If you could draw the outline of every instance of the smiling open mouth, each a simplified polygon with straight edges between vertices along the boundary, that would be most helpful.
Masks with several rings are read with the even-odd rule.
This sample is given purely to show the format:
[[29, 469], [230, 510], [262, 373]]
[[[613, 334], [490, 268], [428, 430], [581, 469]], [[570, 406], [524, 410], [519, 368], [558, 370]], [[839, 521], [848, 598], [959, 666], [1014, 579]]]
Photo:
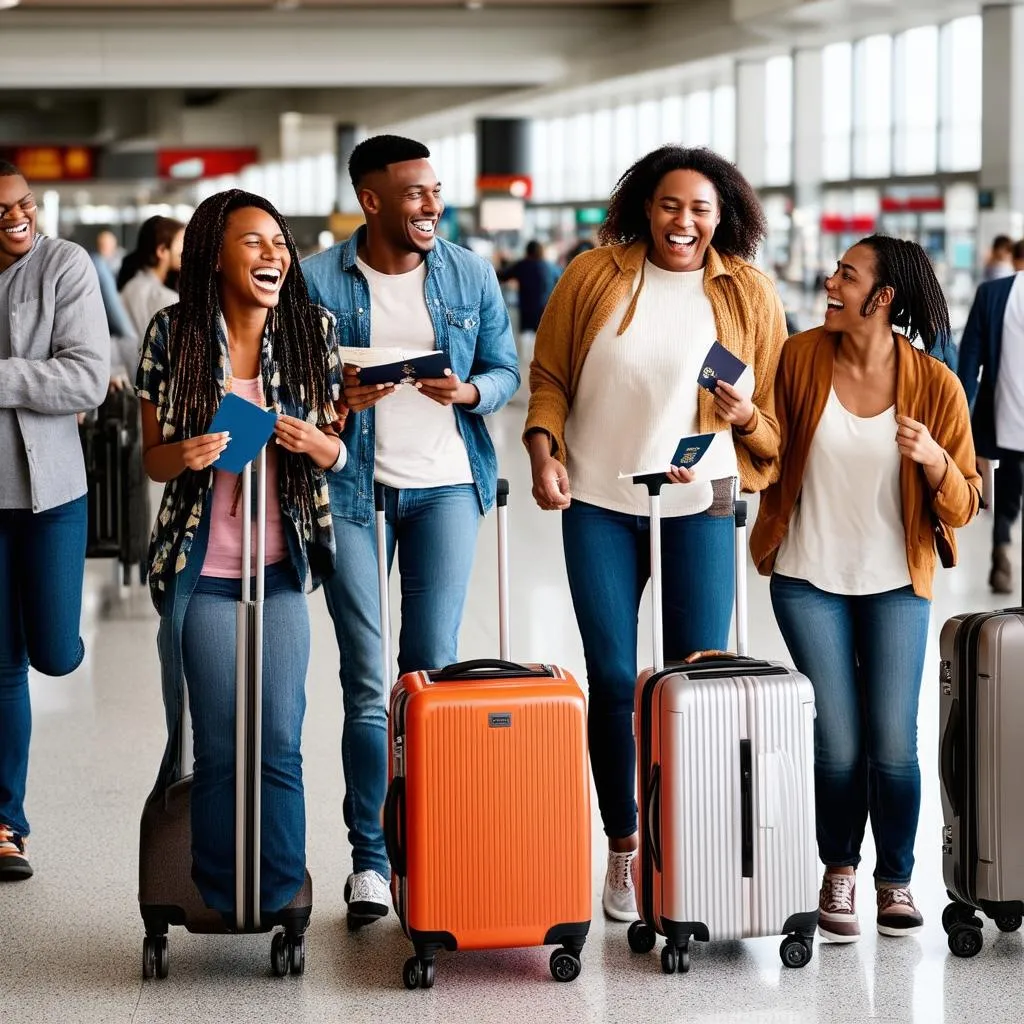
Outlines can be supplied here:
[[844, 304], [838, 300], [828, 297], [827, 300], [827, 310], [840, 310], [844, 309]]
[[30, 222], [26, 222], [9, 228], [3, 228], [4, 233], [9, 237], [17, 239], [23, 238], [28, 236], [30, 227]]
[[275, 268], [256, 268], [251, 275], [257, 287], [262, 291], [272, 294], [276, 293], [279, 289], [283, 278], [281, 271]]
[[423, 235], [433, 236], [434, 234], [436, 223], [430, 220], [419, 219], [411, 222], [414, 229]]
[[675, 251], [683, 253], [687, 253], [691, 252], [695, 249], [697, 242], [696, 236], [683, 234], [671, 234], [667, 236], [670, 247]]

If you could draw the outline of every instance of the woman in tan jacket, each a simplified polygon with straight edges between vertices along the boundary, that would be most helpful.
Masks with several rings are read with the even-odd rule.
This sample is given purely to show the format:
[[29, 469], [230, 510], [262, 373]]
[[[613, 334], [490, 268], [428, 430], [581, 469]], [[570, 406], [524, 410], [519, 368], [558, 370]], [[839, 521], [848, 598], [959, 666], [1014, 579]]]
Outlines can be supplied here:
[[[771, 574], [771, 598], [778, 623], [797, 668], [811, 679], [816, 695], [815, 747], [818, 846], [826, 868], [820, 895], [819, 930], [825, 939], [854, 942], [860, 934], [855, 905], [855, 873], [869, 816], [876, 848], [877, 929], [884, 936], [916, 933], [924, 924], [909, 891], [920, 802], [916, 725], [937, 545], [947, 565], [956, 560], [954, 528], [965, 525], [979, 510], [980, 491], [966, 397], [956, 376], [928, 353], [949, 334], [949, 312], [927, 256], [915, 243], [874, 235], [848, 250], [827, 282], [825, 325], [790, 339], [784, 349], [776, 382], [776, 406], [781, 432], [781, 478], [763, 495], [750, 546], [761, 574]], [[919, 336], [926, 352], [909, 344]]]
[[[631, 721], [637, 664], [637, 609], [650, 572], [646, 492], [618, 474], [669, 467], [680, 438], [699, 433], [720, 434], [696, 470], [674, 469], [668, 475], [676, 485], [663, 494], [664, 632], [668, 659], [727, 645], [734, 592], [732, 503], [736, 476], [746, 490], [762, 490], [777, 470], [778, 429], [773, 410], [773, 377], [786, 332], [783, 306], [770, 280], [749, 262], [765, 233], [764, 215], [753, 190], [732, 164], [710, 151], [666, 146], [643, 157], [622, 176], [612, 196], [600, 248], [575, 257], [552, 293], [537, 332], [525, 442], [531, 454], [535, 498], [542, 509], [562, 511], [563, 540], [570, 587], [585, 654], [590, 697], [589, 728], [592, 765], [610, 853], [602, 903], [608, 917], [629, 922], [637, 916], [630, 869], [636, 846], [635, 753]], [[716, 339], [752, 369], [753, 382], [719, 383], [714, 393], [697, 385], [706, 356]]]

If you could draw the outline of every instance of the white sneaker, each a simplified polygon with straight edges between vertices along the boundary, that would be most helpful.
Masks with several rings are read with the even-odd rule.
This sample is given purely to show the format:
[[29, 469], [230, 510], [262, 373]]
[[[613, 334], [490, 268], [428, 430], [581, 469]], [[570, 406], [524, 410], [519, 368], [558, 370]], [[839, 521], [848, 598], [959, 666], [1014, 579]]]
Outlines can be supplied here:
[[348, 907], [347, 920], [349, 930], [354, 931], [387, 915], [390, 898], [389, 882], [373, 869], [349, 875], [345, 885], [344, 896]]
[[607, 869], [602, 899], [602, 905], [606, 916], [616, 921], [631, 922], [639, 918], [632, 875], [632, 864], [636, 857], [636, 851], [622, 852], [609, 851]]

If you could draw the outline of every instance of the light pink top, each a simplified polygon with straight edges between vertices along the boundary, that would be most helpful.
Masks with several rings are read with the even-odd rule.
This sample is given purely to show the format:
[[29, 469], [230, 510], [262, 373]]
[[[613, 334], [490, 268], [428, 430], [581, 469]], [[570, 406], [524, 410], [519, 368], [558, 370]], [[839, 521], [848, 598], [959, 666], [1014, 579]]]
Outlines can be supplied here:
[[[201, 575], [220, 578], [237, 579], [241, 577], [242, 501], [239, 493], [236, 509], [232, 512], [239, 475], [215, 469], [209, 540]], [[276, 443], [272, 438], [267, 447], [266, 474], [267, 511], [265, 565], [271, 565], [288, 557], [279, 499]], [[260, 379], [245, 380], [234, 377], [232, 381], [232, 391], [240, 397], [262, 406], [262, 388]], [[254, 501], [252, 531], [252, 564], [251, 571], [255, 572], [256, 536], [256, 510]]]

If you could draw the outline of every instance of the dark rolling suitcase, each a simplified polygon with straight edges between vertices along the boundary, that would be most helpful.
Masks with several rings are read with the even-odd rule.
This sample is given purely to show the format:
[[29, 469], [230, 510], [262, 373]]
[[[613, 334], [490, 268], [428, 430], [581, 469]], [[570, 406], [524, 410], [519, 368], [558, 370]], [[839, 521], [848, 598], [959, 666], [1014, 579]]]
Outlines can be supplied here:
[[110, 393], [98, 410], [87, 418], [79, 429], [88, 479], [87, 508], [88, 523], [86, 555], [90, 558], [116, 558], [121, 563], [124, 584], [130, 583], [132, 569], [137, 568], [141, 583], [146, 579], [148, 546], [151, 521], [148, 485], [143, 468], [139, 403], [133, 392], [123, 390]]
[[951, 953], [959, 957], [974, 957], [983, 947], [982, 922], [977, 910], [994, 921], [1002, 932], [1018, 931], [1024, 919], [1024, 808], [1019, 787], [1024, 757], [1020, 740], [1024, 732], [1024, 607], [957, 616], [946, 621], [940, 635], [940, 723], [939, 768], [943, 815], [942, 856], [944, 881], [950, 900], [941, 917]]
[[305, 962], [305, 934], [312, 911], [312, 883], [307, 871], [304, 885], [286, 908], [269, 916], [260, 912], [261, 843], [262, 655], [266, 514], [265, 449], [257, 459], [256, 593], [252, 595], [250, 578], [252, 503], [251, 489], [252, 467], [247, 464], [242, 475], [242, 598], [237, 609], [236, 658], [235, 863], [236, 894], [234, 920], [207, 908], [191, 876], [192, 860], [190, 814], [191, 775], [151, 794], [143, 811], [140, 836], [139, 903], [146, 931], [143, 947], [143, 978], [168, 976], [168, 928], [175, 924], [195, 933], [261, 933], [282, 926], [272, 940], [271, 965], [275, 975], [303, 974]]
[[663, 662], [659, 477], [644, 477], [650, 496], [651, 574], [655, 664], [637, 678], [634, 721], [638, 773], [639, 851], [633, 865], [639, 920], [631, 924], [626, 937], [634, 953], [647, 953], [654, 947], [658, 933], [667, 939], [660, 958], [664, 973], [688, 972], [690, 941], [730, 940], [781, 935], [780, 957], [785, 967], [800, 968], [810, 962], [818, 914], [818, 866], [815, 837], [813, 729], [815, 696], [809, 679], [783, 664], [746, 657], [746, 502], [736, 501], [736, 627], [738, 655], [713, 651], [665, 668]]

